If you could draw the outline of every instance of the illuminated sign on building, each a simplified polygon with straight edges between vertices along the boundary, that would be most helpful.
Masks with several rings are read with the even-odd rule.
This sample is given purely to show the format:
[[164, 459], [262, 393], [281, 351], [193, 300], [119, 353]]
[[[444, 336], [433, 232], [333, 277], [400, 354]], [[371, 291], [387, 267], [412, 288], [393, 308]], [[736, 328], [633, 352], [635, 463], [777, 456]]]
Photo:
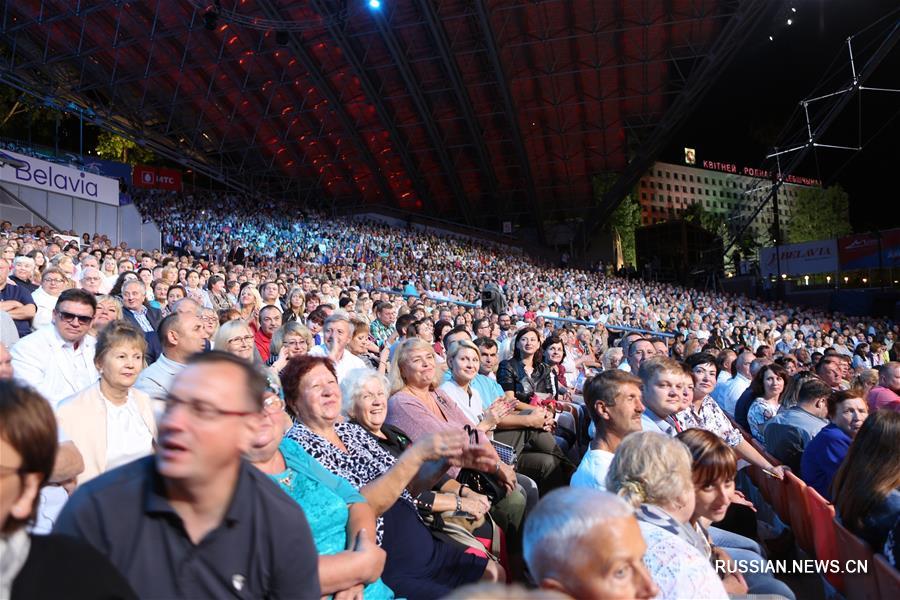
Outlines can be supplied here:
[[[702, 160], [702, 168], [712, 170], [738, 175], [742, 175], [755, 178], [766, 179], [771, 179], [773, 175], [771, 171], [763, 169], [748, 167], [739, 167], [735, 164], [731, 163], [707, 160]], [[793, 175], [786, 175], [782, 178], [784, 182], [800, 185], [821, 187], [821, 181], [816, 179]]]

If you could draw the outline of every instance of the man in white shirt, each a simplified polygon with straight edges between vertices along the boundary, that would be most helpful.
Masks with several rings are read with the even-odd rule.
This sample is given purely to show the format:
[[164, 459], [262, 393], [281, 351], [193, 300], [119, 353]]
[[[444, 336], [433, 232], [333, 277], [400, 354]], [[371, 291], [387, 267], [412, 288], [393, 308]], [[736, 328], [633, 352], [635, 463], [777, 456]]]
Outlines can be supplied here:
[[713, 398], [728, 415], [734, 417], [735, 407], [738, 400], [750, 384], [752, 377], [750, 369], [751, 364], [755, 359], [754, 354], [749, 351], [744, 351], [735, 360], [735, 375], [729, 380], [716, 386], [711, 394]]
[[585, 405], [595, 428], [595, 433], [588, 451], [584, 456], [570, 483], [571, 486], [590, 488], [606, 491], [606, 477], [616, 449], [621, 441], [629, 434], [642, 429], [642, 415], [644, 411], [641, 389], [641, 380], [634, 375], [617, 370], [611, 370], [602, 373], [589, 380], [584, 388]]
[[155, 401], [164, 400], [176, 375], [185, 368], [188, 360], [191, 356], [204, 350], [208, 336], [199, 317], [193, 312], [187, 312], [176, 312], [165, 317], [159, 324], [158, 333], [162, 346], [162, 354], [154, 363], [142, 371], [135, 384], [136, 388], [146, 393]]
[[349, 342], [353, 326], [347, 313], [340, 311], [334, 311], [325, 321], [323, 331], [324, 343], [314, 347], [310, 350], [309, 355], [328, 357], [334, 362], [339, 384], [352, 369], [366, 368], [366, 364], [359, 358], [345, 349]]
[[52, 314], [52, 325], [41, 329], [21, 339], [11, 350], [16, 378], [39, 392], [55, 409], [60, 401], [96, 382], [98, 373], [94, 364], [95, 337], [88, 335], [96, 307], [96, 301], [93, 295], [81, 289], [69, 289], [60, 294]]

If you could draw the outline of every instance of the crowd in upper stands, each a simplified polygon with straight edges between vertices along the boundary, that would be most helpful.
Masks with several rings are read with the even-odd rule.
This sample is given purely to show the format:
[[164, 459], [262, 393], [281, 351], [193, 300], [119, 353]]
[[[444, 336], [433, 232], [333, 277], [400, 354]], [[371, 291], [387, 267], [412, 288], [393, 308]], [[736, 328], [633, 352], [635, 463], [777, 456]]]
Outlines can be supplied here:
[[129, 248], [93, 231], [73, 240], [41, 226], [0, 224], [0, 437], [3, 481], [0, 598], [63, 595], [138, 597], [441, 598], [476, 582], [526, 584], [576, 598], [710, 598], [759, 593], [795, 598], [797, 590], [763, 570], [743, 573], [721, 566], [795, 555], [793, 535], [748, 475], [747, 465], [780, 479], [790, 470], [835, 505], [840, 522], [893, 562], [900, 521], [900, 328], [888, 318], [854, 316], [538, 263], [514, 248], [456, 236], [304, 212], [270, 199], [201, 191], [191, 194], [131, 191], [136, 206], [162, 231], [162, 248]]

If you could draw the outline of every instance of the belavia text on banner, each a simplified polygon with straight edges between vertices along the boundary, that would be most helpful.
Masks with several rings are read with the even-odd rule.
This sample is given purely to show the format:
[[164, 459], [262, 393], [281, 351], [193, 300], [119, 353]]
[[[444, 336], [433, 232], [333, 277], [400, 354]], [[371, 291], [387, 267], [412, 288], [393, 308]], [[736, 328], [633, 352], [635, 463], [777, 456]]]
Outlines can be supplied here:
[[80, 198], [115, 206], [119, 206], [119, 181], [96, 174], [86, 172], [67, 166], [4, 150], [3, 152], [24, 164], [19, 169], [6, 163], [0, 169], [0, 181], [8, 182], [59, 194]]

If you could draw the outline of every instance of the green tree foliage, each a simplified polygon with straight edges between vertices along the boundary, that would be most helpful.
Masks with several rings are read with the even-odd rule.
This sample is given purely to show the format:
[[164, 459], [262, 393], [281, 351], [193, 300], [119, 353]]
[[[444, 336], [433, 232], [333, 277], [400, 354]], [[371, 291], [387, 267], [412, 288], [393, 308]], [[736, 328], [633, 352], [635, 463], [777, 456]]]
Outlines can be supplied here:
[[[624, 263], [636, 266], [635, 230], [640, 224], [641, 213], [639, 204], [635, 198], [635, 194], [631, 193], [623, 200], [611, 215], [609, 225], [614, 234], [619, 238], [621, 244]], [[599, 203], [605, 193], [615, 182], [617, 175], [606, 173], [593, 177], [594, 198]]]
[[57, 118], [62, 118], [58, 112], [37, 104], [33, 98], [20, 92], [14, 88], [0, 84], [0, 135], [24, 141], [31, 139], [46, 143], [48, 139], [52, 140]]
[[98, 135], [98, 142], [95, 150], [98, 156], [104, 159], [121, 162], [132, 165], [149, 162], [155, 157], [151, 151], [138, 145], [133, 141], [113, 134], [109, 132], [103, 131]]
[[685, 221], [693, 223], [714, 234], [725, 238], [727, 233], [726, 220], [722, 214], [706, 210], [700, 202], [695, 202], [687, 207], [682, 213], [682, 217]]
[[832, 238], [849, 234], [852, 230], [849, 221], [849, 197], [839, 184], [825, 189], [817, 188], [807, 188], [800, 191], [789, 219], [783, 226], [786, 231], [786, 242], [795, 243]]

